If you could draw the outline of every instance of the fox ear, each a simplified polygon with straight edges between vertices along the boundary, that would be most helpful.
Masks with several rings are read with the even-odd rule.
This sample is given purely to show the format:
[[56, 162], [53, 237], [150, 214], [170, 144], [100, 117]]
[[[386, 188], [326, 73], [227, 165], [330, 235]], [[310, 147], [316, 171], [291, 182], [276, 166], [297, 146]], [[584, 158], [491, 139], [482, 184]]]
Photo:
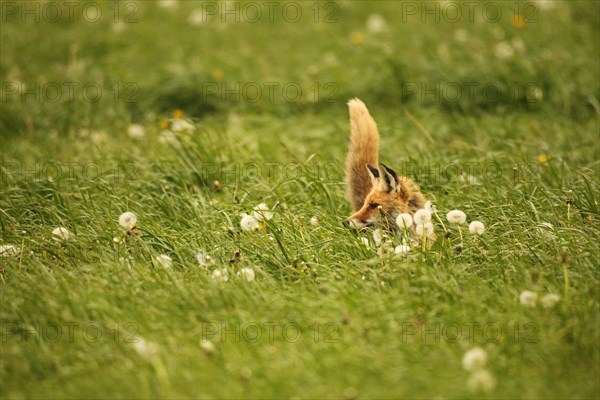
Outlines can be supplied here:
[[381, 181], [382, 189], [389, 193], [395, 192], [399, 189], [398, 182], [398, 176], [395, 171], [388, 167], [383, 164], [380, 164], [379, 167], [380, 176], [382, 177]]
[[371, 178], [371, 181], [373, 185], [374, 186], [377, 179], [380, 178], [380, 173], [378, 169], [373, 166], [369, 164], [365, 164], [367, 170]]

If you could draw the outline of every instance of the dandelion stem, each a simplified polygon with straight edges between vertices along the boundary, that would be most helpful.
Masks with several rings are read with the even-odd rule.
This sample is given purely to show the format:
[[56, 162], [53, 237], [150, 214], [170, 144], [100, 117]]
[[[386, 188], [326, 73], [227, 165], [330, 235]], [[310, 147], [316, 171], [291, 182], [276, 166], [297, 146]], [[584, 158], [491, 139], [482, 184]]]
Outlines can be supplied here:
[[447, 227], [446, 229], [445, 225], [438, 215], [436, 211], [434, 209], [433, 213], [436, 218], [441, 225], [442, 225], [444, 232], [447, 232]]
[[457, 224], [459, 232], [460, 242], [461, 240], [461, 246], [464, 247], [462, 231], [460, 225], [461, 224]]
[[568, 226], [571, 226], [571, 202], [569, 201], [567, 201], [567, 216]]

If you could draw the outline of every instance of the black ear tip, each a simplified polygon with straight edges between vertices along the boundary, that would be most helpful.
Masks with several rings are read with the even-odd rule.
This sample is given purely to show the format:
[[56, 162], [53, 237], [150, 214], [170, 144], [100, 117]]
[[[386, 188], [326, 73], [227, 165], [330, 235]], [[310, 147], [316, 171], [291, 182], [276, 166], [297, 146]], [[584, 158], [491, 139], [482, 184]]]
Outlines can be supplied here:
[[379, 170], [373, 166], [367, 163], [365, 165], [367, 169], [375, 178], [379, 178], [380, 176]]

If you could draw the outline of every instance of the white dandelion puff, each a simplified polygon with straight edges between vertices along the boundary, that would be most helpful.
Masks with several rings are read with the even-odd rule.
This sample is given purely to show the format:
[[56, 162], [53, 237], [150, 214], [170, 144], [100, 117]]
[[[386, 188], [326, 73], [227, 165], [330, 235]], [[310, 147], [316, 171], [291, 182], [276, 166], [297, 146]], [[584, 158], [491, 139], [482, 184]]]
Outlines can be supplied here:
[[229, 274], [228, 270], [223, 268], [224, 269], [218, 269], [213, 271], [212, 276], [213, 279], [217, 281], [223, 282], [227, 282], [229, 279]]
[[432, 214], [431, 211], [425, 209], [421, 209], [417, 211], [416, 211], [413, 218], [414, 219], [414, 223], [418, 225], [421, 224], [425, 224], [430, 222]]
[[457, 210], [451, 210], [453, 211], [449, 211], [446, 215], [447, 220], [451, 223], [462, 224], [466, 221], [466, 215], [463, 211]]
[[434, 214], [436, 211], [436, 207], [431, 201], [427, 201], [424, 206], [423, 208], [428, 211], [432, 214]]
[[494, 48], [494, 53], [497, 58], [501, 60], [506, 60], [514, 57], [515, 53], [515, 52], [511, 44], [503, 41], [504, 42], [499, 42]]
[[374, 230], [372, 234], [374, 242], [375, 242], [376, 246], [380, 246], [382, 241], [383, 237], [381, 229], [378, 228]]
[[138, 336], [132, 344], [132, 345], [136, 352], [141, 356], [146, 359], [152, 359], [158, 352], [158, 347], [155, 343], [149, 342], [144, 339]]
[[5, 245], [0, 245], [0, 256], [3, 257], [11, 257], [18, 256], [20, 252], [20, 251], [18, 247], [14, 245], [7, 244]]
[[172, 268], [172, 259], [170, 256], [163, 254], [162, 254], [155, 257], [156, 262], [160, 264], [163, 268], [167, 269]]
[[192, 132], [195, 130], [195, 126], [190, 122], [188, 120], [182, 119], [176, 119], [172, 121], [171, 126], [171, 131], [176, 133], [181, 132]]
[[486, 365], [488, 357], [486, 351], [480, 347], [474, 347], [466, 352], [463, 357], [462, 362], [463, 368], [468, 371], [472, 371], [477, 370], [482, 368]]
[[128, 126], [127, 132], [130, 137], [136, 139], [142, 138], [144, 137], [146, 133], [145, 129], [142, 125], [138, 124], [132, 124]]
[[240, 225], [243, 230], [248, 231], [252, 231], [258, 229], [259, 225], [258, 221], [253, 215], [249, 215], [244, 213], [240, 222]]
[[125, 229], [131, 229], [137, 222], [137, 217], [134, 213], [130, 212], [124, 212], [126, 213], [121, 214], [118, 221], [120, 226], [124, 228]]
[[257, 221], [266, 220], [271, 220], [274, 214], [265, 203], [261, 203], [255, 207], [253, 212], [252, 215]]
[[410, 246], [405, 244], [403, 244], [398, 246], [394, 249], [394, 253], [398, 255], [404, 255], [410, 252], [411, 250]]
[[486, 392], [492, 390], [495, 386], [495, 379], [489, 371], [485, 369], [481, 369], [473, 372], [470, 376], [467, 382], [467, 386], [471, 391], [476, 392]]
[[417, 236], [421, 237], [425, 234], [426, 237], [431, 238], [434, 234], [434, 227], [432, 223], [428, 223], [424, 224], [417, 224], [415, 227], [415, 232]]
[[554, 307], [560, 300], [561, 298], [559, 295], [552, 293], [550, 293], [545, 295], [539, 300], [544, 308], [550, 308]]
[[53, 239], [56, 241], [67, 241], [71, 239], [73, 235], [67, 228], [61, 227], [56, 227], [52, 232]]
[[368, 18], [366, 24], [368, 31], [369, 31], [373, 33], [380, 33], [386, 30], [387, 26], [386, 20], [381, 15], [377, 14], [371, 14]]
[[214, 261], [210, 255], [209, 255], [205, 252], [201, 251], [196, 254], [196, 258], [201, 268], [202, 267], [206, 267], [214, 264]]
[[238, 274], [240, 276], [248, 282], [250, 282], [254, 281], [255, 277], [255, 273], [253, 269], [249, 268], [242, 268]]
[[317, 216], [313, 216], [312, 218], [311, 216], [310, 223], [311, 225], [315, 226], [319, 225], [320, 222], [318, 217]]
[[521, 292], [521, 293], [519, 297], [519, 301], [521, 305], [529, 307], [534, 307], [536, 304], [538, 296], [535, 292], [529, 291], [528, 290]]
[[406, 213], [400, 213], [396, 219], [396, 223], [400, 228], [405, 229], [406, 227], [406, 229], [410, 228], [413, 224], [413, 218], [410, 214]]
[[208, 354], [210, 354], [214, 353], [215, 349], [215, 347], [214, 343], [207, 339], [202, 339], [200, 343], [200, 346], [203, 351]]
[[471, 234], [478, 235], [482, 235], [485, 231], [485, 227], [483, 223], [479, 221], [472, 221], [469, 225], [469, 231]]

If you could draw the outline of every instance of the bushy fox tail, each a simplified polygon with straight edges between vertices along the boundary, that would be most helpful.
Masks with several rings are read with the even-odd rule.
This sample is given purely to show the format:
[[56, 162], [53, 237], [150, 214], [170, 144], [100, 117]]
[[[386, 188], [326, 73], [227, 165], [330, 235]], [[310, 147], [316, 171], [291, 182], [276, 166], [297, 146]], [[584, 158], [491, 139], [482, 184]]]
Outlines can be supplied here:
[[370, 191], [372, 186], [371, 178], [366, 167], [366, 163], [378, 167], [378, 162], [379, 142], [380, 138], [376, 123], [370, 115], [364, 103], [360, 100], [356, 98], [348, 102], [350, 118], [350, 137], [346, 162], [346, 197], [355, 211], [359, 210], [363, 205], [365, 198]]

